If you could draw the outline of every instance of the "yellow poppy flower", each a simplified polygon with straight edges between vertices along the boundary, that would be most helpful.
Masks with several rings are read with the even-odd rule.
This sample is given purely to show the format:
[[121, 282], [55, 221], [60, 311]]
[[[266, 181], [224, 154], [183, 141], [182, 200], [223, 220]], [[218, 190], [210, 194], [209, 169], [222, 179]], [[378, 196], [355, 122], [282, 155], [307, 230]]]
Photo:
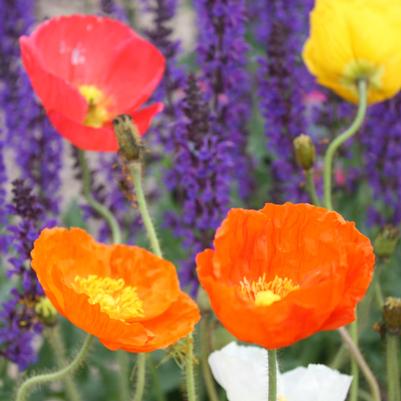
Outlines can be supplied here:
[[382, 101], [395, 95], [401, 88], [401, 0], [316, 0], [316, 5], [311, 14], [311, 23], [310, 36], [305, 44], [303, 51], [303, 58], [310, 72], [317, 77], [318, 82], [330, 88], [338, 94], [348, 100], [357, 103], [358, 99], [357, 80], [365, 79], [368, 84], [368, 104]]

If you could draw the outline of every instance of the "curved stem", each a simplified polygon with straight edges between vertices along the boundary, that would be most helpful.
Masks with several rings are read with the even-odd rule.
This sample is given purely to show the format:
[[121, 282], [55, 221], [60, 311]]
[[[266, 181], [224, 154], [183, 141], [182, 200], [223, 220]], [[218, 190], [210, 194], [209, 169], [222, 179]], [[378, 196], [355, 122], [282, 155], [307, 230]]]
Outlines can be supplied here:
[[136, 381], [135, 392], [134, 396], [133, 401], [141, 401], [143, 397], [145, 385], [146, 373], [146, 354], [144, 353], [140, 353], [137, 357], [137, 363], [136, 370], [137, 368], [136, 377]]
[[[359, 385], [359, 370], [357, 362], [354, 357], [351, 360], [351, 374], [353, 378], [352, 381], [349, 401], [358, 401]], [[350, 331], [351, 337], [355, 345], [358, 347], [358, 329], [357, 318], [351, 325]]]
[[268, 401], [276, 401], [277, 399], [277, 351], [275, 350], [268, 350]]
[[46, 383], [59, 380], [63, 380], [69, 375], [73, 373], [84, 361], [86, 357], [94, 337], [88, 334], [81, 349], [76, 356], [70, 363], [70, 364], [56, 372], [48, 373], [35, 376], [28, 379], [22, 383], [17, 392], [16, 401], [26, 401], [28, 395], [30, 391], [34, 388]]
[[158, 238], [157, 237], [156, 231], [151, 218], [147, 205], [142, 185], [142, 164], [139, 162], [134, 162], [129, 165], [130, 171], [134, 184], [139, 210], [146, 230], [151, 246], [152, 250], [157, 256], [162, 257], [162, 253]]
[[381, 401], [380, 391], [379, 388], [378, 383], [375, 377], [359, 349], [352, 339], [347, 330], [343, 327], [338, 330], [345, 344], [348, 348], [352, 356], [356, 361], [360, 369], [363, 373], [367, 382], [368, 382], [371, 391], [372, 397], [374, 401]]
[[208, 335], [210, 331], [208, 330], [209, 314], [206, 312], [200, 322], [200, 348], [201, 361], [202, 375], [204, 379], [208, 396], [209, 401], [219, 401], [219, 399], [214, 380], [212, 376], [208, 362], [209, 348], [209, 342], [208, 344], [209, 337]]
[[194, 368], [193, 357], [194, 359], [193, 350], [193, 341], [192, 334], [187, 336], [187, 349], [185, 361], [185, 367], [186, 385], [188, 401], [196, 401], [197, 397], [196, 396], [196, 392], [194, 374]]
[[109, 226], [112, 234], [112, 239], [114, 243], [120, 243], [122, 239], [121, 232], [119, 225], [116, 219], [110, 210], [106, 207], [97, 201], [93, 196], [91, 190], [91, 178], [89, 169], [87, 161], [85, 155], [84, 151], [78, 150], [78, 156], [79, 162], [82, 173], [83, 194], [86, 200], [91, 207], [101, 216], [105, 219]]
[[399, 356], [399, 340], [398, 335], [386, 334], [386, 354], [387, 376], [388, 395], [388, 399], [392, 401], [401, 401], [400, 379]]
[[332, 168], [334, 156], [339, 147], [356, 133], [363, 123], [367, 109], [367, 82], [363, 80], [358, 82], [359, 104], [356, 116], [350, 127], [331, 142], [327, 149], [324, 161], [324, 206], [328, 209], [333, 209], [331, 196], [332, 178]]
[[[67, 365], [66, 356], [66, 352], [59, 328], [57, 326], [46, 331], [47, 336], [51, 347], [53, 348], [54, 356], [57, 362], [58, 367], [61, 368]], [[66, 394], [69, 401], [81, 401], [82, 399], [73, 379], [71, 376], [67, 376], [64, 380]]]
[[312, 167], [311, 169], [307, 170], [305, 170], [306, 182], [306, 189], [308, 193], [313, 204], [317, 206], [320, 206], [320, 200], [316, 190], [316, 188], [313, 175], [314, 175], [314, 171]]

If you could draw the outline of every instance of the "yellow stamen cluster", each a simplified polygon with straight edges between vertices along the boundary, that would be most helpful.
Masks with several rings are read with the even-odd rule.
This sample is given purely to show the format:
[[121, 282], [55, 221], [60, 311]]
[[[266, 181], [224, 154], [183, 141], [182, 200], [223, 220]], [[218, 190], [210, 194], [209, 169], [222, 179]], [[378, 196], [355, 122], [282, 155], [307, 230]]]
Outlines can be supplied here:
[[80, 276], [76, 276], [72, 286], [75, 291], [80, 294], [84, 294], [88, 296], [88, 302], [92, 305], [98, 304], [102, 312], [108, 314], [110, 318], [123, 321], [127, 321], [131, 318], [140, 317], [144, 316], [143, 304], [137, 293], [136, 287], [128, 286], [122, 278], [115, 279], [108, 277], [100, 277], [96, 275], [89, 275], [84, 277]]
[[249, 300], [259, 306], [268, 306], [284, 298], [291, 292], [299, 288], [299, 285], [294, 283], [291, 279], [275, 276], [273, 280], [266, 282], [265, 273], [255, 281], [250, 281], [245, 277], [240, 283], [242, 294]]
[[102, 91], [93, 85], [82, 85], [78, 87], [80, 94], [84, 97], [88, 104], [88, 111], [84, 123], [85, 125], [97, 128], [101, 127], [104, 123], [110, 119], [110, 117], [106, 105], [106, 99]]

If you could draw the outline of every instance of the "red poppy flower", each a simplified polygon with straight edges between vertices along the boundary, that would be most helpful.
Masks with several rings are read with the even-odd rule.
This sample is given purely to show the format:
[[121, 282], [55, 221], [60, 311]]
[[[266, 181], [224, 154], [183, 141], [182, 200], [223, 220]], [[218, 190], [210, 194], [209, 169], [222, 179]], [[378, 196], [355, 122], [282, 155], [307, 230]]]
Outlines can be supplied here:
[[338, 213], [306, 204], [287, 204], [282, 205], [266, 204], [261, 211], [232, 209], [216, 233], [213, 249], [208, 249], [197, 255], [197, 268], [200, 281], [209, 296], [212, 307], [222, 324], [234, 335], [241, 340], [258, 344], [268, 349], [275, 349], [290, 345], [319, 331], [335, 329], [353, 321], [356, 304], [364, 295], [371, 280], [374, 266], [374, 254], [369, 239], [360, 233], [352, 222], [346, 222]]
[[35, 242], [32, 254], [32, 265], [47, 296], [61, 315], [83, 330], [97, 337], [108, 348], [113, 350], [122, 349], [131, 352], [148, 352], [169, 346], [192, 332], [200, 317], [197, 305], [189, 296], [180, 290], [175, 267], [169, 262], [139, 247], [123, 245], [105, 245], [97, 242], [83, 230], [76, 228], [69, 229], [54, 228], [43, 230], [39, 237]]
[[151, 44], [136, 34], [132, 29], [120, 22], [109, 18], [86, 15], [73, 15], [53, 18], [39, 25], [31, 35], [20, 37], [20, 43], [23, 63], [36, 93], [40, 99], [55, 129], [65, 138], [81, 149], [101, 151], [116, 151], [118, 146], [111, 122], [114, 117], [120, 114], [130, 114], [142, 135], [146, 131], [154, 115], [162, 110], [162, 103], [156, 103], [146, 108], [139, 108], [150, 96], [158, 84], [164, 71], [165, 61], [161, 53]]

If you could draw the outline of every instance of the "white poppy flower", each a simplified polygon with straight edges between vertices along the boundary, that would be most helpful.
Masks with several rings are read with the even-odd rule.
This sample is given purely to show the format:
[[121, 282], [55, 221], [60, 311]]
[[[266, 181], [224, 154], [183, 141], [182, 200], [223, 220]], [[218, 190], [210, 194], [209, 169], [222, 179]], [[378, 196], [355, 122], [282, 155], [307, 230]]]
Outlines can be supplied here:
[[[228, 401], [266, 401], [268, 393], [268, 363], [266, 350], [253, 346], [243, 346], [232, 342], [220, 350], [213, 352], [209, 357], [209, 362], [213, 375], [218, 383], [226, 390]], [[310, 365], [306, 368], [301, 367], [282, 374], [278, 374], [278, 401], [344, 401], [352, 381], [352, 377], [338, 372], [323, 365]]]

